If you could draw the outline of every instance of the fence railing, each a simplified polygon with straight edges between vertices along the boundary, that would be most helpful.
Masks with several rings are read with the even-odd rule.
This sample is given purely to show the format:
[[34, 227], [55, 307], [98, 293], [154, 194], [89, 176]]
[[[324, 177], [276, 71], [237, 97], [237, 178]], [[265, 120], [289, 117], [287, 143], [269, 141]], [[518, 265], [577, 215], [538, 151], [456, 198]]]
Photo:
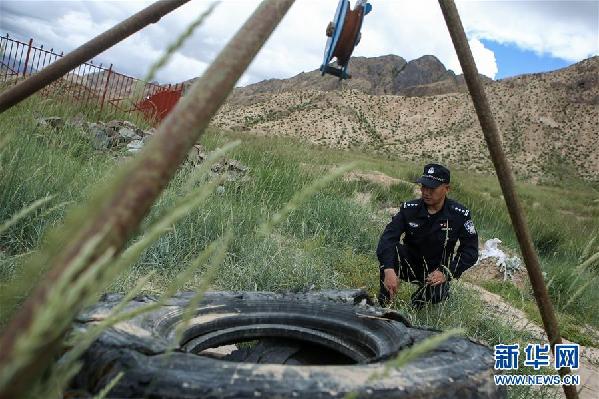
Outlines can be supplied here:
[[[51, 97], [60, 102], [70, 101], [83, 106], [95, 106], [104, 111], [103, 115], [110, 117], [111, 114], [131, 113], [130, 117], [135, 121], [139, 122], [143, 119], [153, 124], [160, 122], [174, 106], [183, 93], [183, 84], [167, 85], [161, 85], [140, 80], [115, 71], [111, 63], [107, 68], [102, 63], [98, 65], [94, 64], [93, 60], [89, 60], [41, 91], [41, 95]], [[35, 47], [31, 38], [28, 43], [11, 38], [7, 35], [0, 37], [0, 83], [4, 86], [11, 86], [44, 68], [63, 56], [62, 51], [59, 55], [52, 48], [48, 50], [42, 45]]]

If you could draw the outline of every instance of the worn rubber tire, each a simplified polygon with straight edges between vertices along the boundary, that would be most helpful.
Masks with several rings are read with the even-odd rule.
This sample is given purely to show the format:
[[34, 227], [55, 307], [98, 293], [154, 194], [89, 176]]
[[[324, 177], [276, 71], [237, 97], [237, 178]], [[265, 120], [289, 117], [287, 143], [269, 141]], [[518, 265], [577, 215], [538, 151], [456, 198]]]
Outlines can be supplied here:
[[[401, 350], [436, 333], [432, 330], [411, 327], [399, 314], [368, 305], [365, 293], [357, 290], [298, 294], [246, 293], [207, 293], [198, 307], [198, 311], [177, 350], [165, 353], [173, 340], [176, 327], [192, 293], [181, 293], [157, 310], [122, 323], [104, 332], [83, 356], [84, 365], [71, 386], [72, 392], [90, 394], [96, 393], [122, 371], [124, 376], [107, 397], [124, 398], [143, 397], [156, 398], [324, 398], [343, 397], [351, 392], [357, 392], [359, 397], [394, 398], [502, 398], [506, 394], [494, 386], [492, 351], [485, 346], [463, 338], [453, 338], [398, 370], [391, 370], [385, 377], [383, 360], [394, 356]], [[245, 339], [254, 339], [265, 336], [300, 338], [334, 350], [352, 359], [356, 364], [340, 365], [306, 366], [242, 363], [220, 360], [195, 354], [207, 348]], [[83, 329], [104, 318], [121, 297], [106, 296], [101, 302], [81, 315], [75, 324], [75, 329]], [[156, 300], [149, 297], [137, 298], [128, 305], [129, 310]], [[379, 378], [369, 378], [377, 373]]]

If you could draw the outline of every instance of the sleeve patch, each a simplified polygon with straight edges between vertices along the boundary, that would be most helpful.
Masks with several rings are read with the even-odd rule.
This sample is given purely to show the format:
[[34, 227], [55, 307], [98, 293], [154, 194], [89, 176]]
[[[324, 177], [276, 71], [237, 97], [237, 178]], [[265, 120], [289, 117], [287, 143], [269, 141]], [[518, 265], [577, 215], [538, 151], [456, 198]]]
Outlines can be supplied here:
[[464, 226], [467, 232], [472, 235], [476, 234], [476, 232], [473, 221], [471, 220], [467, 220], [464, 224]]

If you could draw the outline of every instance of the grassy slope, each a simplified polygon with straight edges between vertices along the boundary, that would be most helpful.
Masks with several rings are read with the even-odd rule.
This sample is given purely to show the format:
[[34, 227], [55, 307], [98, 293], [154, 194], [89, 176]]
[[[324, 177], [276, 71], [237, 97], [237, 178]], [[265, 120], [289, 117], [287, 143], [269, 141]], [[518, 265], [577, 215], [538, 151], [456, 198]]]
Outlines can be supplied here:
[[[298, 290], [312, 288], [365, 287], [373, 294], [378, 287], [378, 270], [374, 250], [379, 235], [388, 219], [377, 212], [381, 207], [395, 205], [412, 197], [410, 185], [398, 184], [386, 188], [375, 183], [336, 181], [300, 207], [267, 239], [255, 234], [256, 226], [283, 206], [294, 193], [319, 176], [334, 164], [358, 160], [360, 170], [376, 170], [409, 181], [419, 174], [420, 166], [366, 154], [331, 150], [280, 138], [266, 138], [211, 132], [202, 140], [207, 149], [215, 148], [235, 138], [243, 138], [243, 143], [230, 156], [250, 167], [248, 182], [225, 182], [225, 190], [205, 207], [190, 214], [157, 242], [128, 273], [114, 283], [112, 289], [125, 291], [150, 270], [158, 271], [147, 290], [160, 291], [168, 280], [229, 225], [234, 227], [235, 238], [214, 288], [242, 290]], [[0, 220], [6, 220], [23, 206], [49, 194], [55, 196], [47, 207], [38, 211], [0, 236], [0, 283], [10, 283], [26, 253], [37, 249], [47, 228], [61, 223], [66, 203], [78, 203], [86, 197], [87, 189], [115, 167], [115, 155], [93, 151], [88, 137], [76, 128], [64, 128], [58, 131], [36, 127], [35, 114], [68, 115], [72, 110], [41, 103], [34, 99], [0, 116], [0, 139], [9, 138], [0, 155]], [[564, 314], [564, 332], [579, 341], [576, 325], [583, 323], [599, 326], [599, 316], [593, 310], [599, 295], [588, 281], [596, 281], [597, 269], [576, 270], [590, 237], [598, 234], [596, 222], [599, 211], [596, 188], [573, 181], [569, 187], [519, 185], [520, 190], [557, 308]], [[481, 302], [471, 293], [457, 289], [448, 304], [415, 312], [407, 306], [411, 288], [403, 284], [396, 306], [408, 313], [415, 323], [441, 328], [464, 327], [470, 336], [491, 343], [519, 341], [524, 344], [529, 338], [526, 332], [514, 330], [483, 310]], [[517, 247], [498, 187], [493, 177], [467, 174], [456, 171], [453, 197], [471, 208], [478, 228], [484, 238], [499, 237], [513, 248]], [[149, 223], [175, 200], [190, 169], [185, 166], [157, 203], [145, 223]], [[515, 293], [507, 286], [497, 284], [488, 288], [502, 294], [519, 307], [534, 313], [530, 292]], [[365, 205], [354, 200], [358, 192], [372, 193], [371, 202]], [[570, 297], [581, 288], [580, 295], [568, 304]], [[584, 255], [598, 251], [597, 242]], [[569, 211], [583, 217], [577, 220]], [[189, 288], [199, 281], [199, 274]], [[580, 278], [571, 284], [576, 274]]]

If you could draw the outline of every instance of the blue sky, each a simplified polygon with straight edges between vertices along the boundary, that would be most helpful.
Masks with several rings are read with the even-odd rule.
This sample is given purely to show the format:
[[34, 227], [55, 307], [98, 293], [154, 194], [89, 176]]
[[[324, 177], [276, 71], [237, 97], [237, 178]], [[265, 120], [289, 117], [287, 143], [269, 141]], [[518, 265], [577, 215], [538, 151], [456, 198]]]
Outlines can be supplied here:
[[548, 54], [539, 54], [533, 51], [522, 49], [513, 44], [502, 44], [489, 40], [481, 40], [485, 47], [494, 52], [498, 71], [494, 79], [499, 79], [527, 73], [546, 72], [566, 67], [574, 63], [574, 61], [570, 61], [559, 58], [553, 57]]

